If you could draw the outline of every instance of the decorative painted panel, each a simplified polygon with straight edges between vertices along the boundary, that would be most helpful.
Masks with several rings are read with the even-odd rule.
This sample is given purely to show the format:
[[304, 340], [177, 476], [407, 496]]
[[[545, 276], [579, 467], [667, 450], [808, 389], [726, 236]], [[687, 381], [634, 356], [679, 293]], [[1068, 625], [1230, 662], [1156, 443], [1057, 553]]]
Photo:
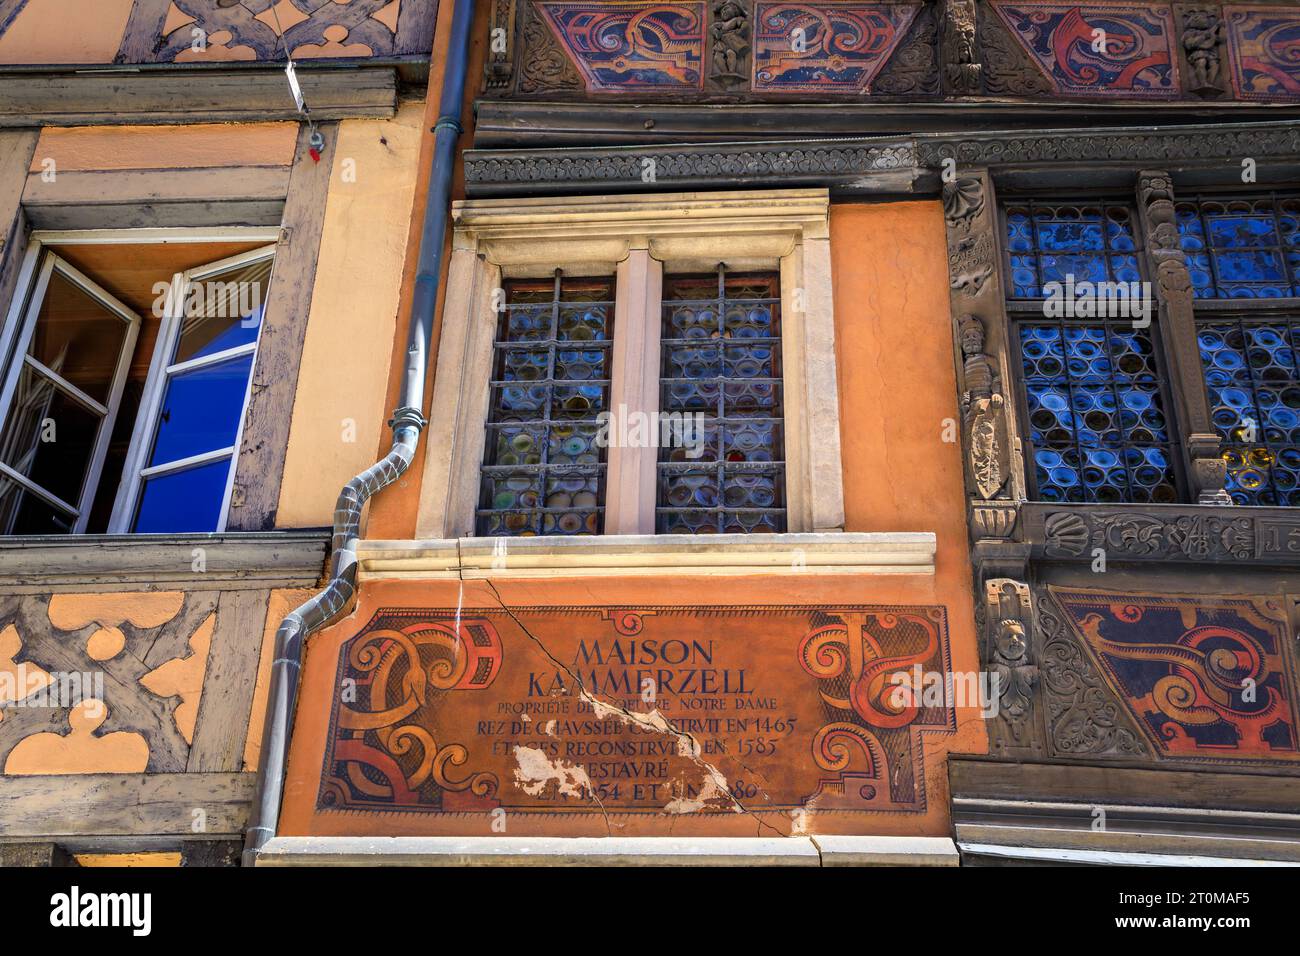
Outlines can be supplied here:
[[1041, 71], [1049, 78], [1058, 93], [1069, 95], [1167, 99], [1181, 97], [1177, 62], [1173, 52], [1175, 30], [1172, 9], [1168, 4], [1042, 3], [1031, 0], [990, 0], [991, 6]]
[[1300, 761], [1300, 743], [1297, 739], [1296, 676], [1291, 636], [1281, 600], [1265, 597], [1166, 596], [1053, 588], [1049, 588], [1076, 636], [1086, 646], [1108, 688], [1122, 704], [1158, 759], [1293, 764]]
[[605, 3], [574, 3], [562, 0], [537, 4], [564, 50], [582, 74], [588, 91], [617, 92], [658, 92], [702, 89], [703, 83], [705, 4], [701, 2], [650, 4], [627, 2]]
[[879, 811], [917, 813], [927, 807], [924, 735], [956, 732], [953, 693], [931, 693], [951, 668], [945, 609], [938, 607], [831, 606], [823, 608], [767, 606], [704, 608], [541, 607], [511, 610], [381, 609], [340, 651], [318, 810], [429, 814], [429, 833], [482, 832], [493, 811], [508, 810], [511, 832], [526, 833], [531, 818], [550, 826], [587, 813], [605, 833], [719, 832], [737, 814], [749, 814], [772, 836], [816, 814], [819, 833], [852, 826], [856, 814]]
[[1300, 98], [1300, 16], [1293, 6], [1233, 5], [1225, 7], [1233, 89], [1237, 97], [1244, 100], [1286, 100]]
[[919, 9], [915, 6], [862, 3], [813, 3], [759, 2], [756, 6], [756, 21], [753, 90], [774, 92], [869, 93], [873, 80], [907, 33]]

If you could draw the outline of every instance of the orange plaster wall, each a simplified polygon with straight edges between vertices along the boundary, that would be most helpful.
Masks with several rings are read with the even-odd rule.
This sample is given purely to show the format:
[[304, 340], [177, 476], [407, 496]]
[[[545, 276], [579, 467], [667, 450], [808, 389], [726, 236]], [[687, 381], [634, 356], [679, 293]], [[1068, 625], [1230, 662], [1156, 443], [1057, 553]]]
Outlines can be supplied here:
[[0, 64], [111, 63], [119, 48], [134, 0], [30, 0], [0, 39]]
[[54, 159], [56, 171], [199, 168], [225, 166], [287, 166], [292, 163], [297, 133], [297, 123], [256, 123], [252, 124], [201, 124], [178, 126], [47, 127], [42, 130], [31, 164], [31, 172], [43, 172], [46, 160]]
[[[442, 2], [438, 9], [418, 170], [396, 327], [386, 396], [385, 415], [398, 405], [407, 339], [406, 332], [411, 307], [424, 213], [432, 162], [433, 127], [436, 122], [454, 4]], [[392, 485], [370, 502], [362, 534], [369, 539], [399, 539], [412, 537], [415, 532], [426, 447], [423, 437], [410, 468]], [[427, 364], [428, 374], [423, 409], [427, 415], [441, 331], [445, 282], [451, 240], [449, 229], [444, 249], [443, 268], [435, 310], [435, 321]], [[467, 69], [469, 78], [480, 76], [486, 52], [490, 5], [478, 4]], [[473, 100], [478, 86], [472, 82], [467, 83], [461, 118], [465, 130], [460, 142], [463, 148], [472, 142], [474, 127]], [[453, 176], [452, 199], [464, 198], [462, 162], [458, 156]], [[392, 432], [385, 427], [380, 433], [374, 461], [384, 456], [391, 446]]]
[[[505, 606], [650, 605], [896, 604], [945, 606], [954, 671], [979, 671], [959, 445], [942, 442], [944, 420], [958, 417], [947, 290], [947, 267], [941, 205], [936, 201], [840, 206], [832, 207], [831, 232], [847, 527], [851, 531], [933, 531], [937, 537], [936, 575], [713, 578], [503, 579], [492, 582]], [[363, 584], [357, 609], [346, 620], [310, 639], [290, 760], [282, 832], [293, 834], [431, 833], [431, 822], [419, 814], [322, 814], [315, 811], [340, 646], [381, 607], [498, 607], [492, 589], [468, 581], [460, 594], [456, 582], [385, 582]], [[924, 737], [928, 805], [924, 814], [874, 813], [870, 833], [943, 835], [949, 832], [945, 754], [986, 752], [987, 742], [981, 717], [974, 707], [958, 707], [956, 735]], [[684, 835], [703, 822], [683, 820], [674, 832]]]

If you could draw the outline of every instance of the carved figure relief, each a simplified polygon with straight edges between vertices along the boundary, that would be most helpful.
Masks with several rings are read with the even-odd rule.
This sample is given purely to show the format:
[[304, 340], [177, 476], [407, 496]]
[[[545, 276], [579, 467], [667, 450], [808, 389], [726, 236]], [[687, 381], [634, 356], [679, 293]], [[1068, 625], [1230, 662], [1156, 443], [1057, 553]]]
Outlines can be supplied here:
[[1007, 578], [994, 578], [985, 581], [984, 616], [986, 630], [986, 665], [997, 681], [998, 704], [996, 716], [990, 726], [993, 744], [1003, 750], [1032, 747], [1032, 721], [1034, 692], [1040, 678], [1033, 648], [1034, 619], [1030, 590], [1026, 584]]
[[963, 358], [963, 382], [965, 390], [962, 396], [963, 417], [966, 428], [968, 447], [968, 466], [973, 484], [981, 498], [992, 499], [1002, 489], [1009, 475], [1010, 459], [1003, 398], [994, 360], [984, 352], [985, 330], [982, 321], [971, 313], [960, 317], [958, 330]]
[[734, 0], [724, 0], [713, 5], [713, 21], [710, 28], [712, 67], [711, 78], [727, 89], [747, 84], [748, 78], [748, 57], [750, 50], [748, 14], [744, 6]]
[[976, 5], [974, 0], [947, 0], [943, 5], [942, 45], [945, 82], [947, 89], [956, 94], [975, 94], [980, 92], [981, 82], [981, 71], [976, 44]]
[[1222, 27], [1217, 8], [1188, 8], [1183, 14], [1182, 42], [1189, 69], [1189, 89], [1198, 94], [1207, 97], [1221, 95], [1225, 91], [1221, 81], [1220, 48], [1222, 40]]

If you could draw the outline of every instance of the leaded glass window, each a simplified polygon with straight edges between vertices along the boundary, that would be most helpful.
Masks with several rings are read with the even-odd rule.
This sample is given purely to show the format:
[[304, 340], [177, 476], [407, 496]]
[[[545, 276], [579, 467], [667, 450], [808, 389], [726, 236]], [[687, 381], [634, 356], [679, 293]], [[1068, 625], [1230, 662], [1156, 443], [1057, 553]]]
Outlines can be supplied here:
[[1071, 275], [1074, 282], [1135, 282], [1141, 279], [1131, 212], [1127, 206], [1106, 204], [1049, 206], [1026, 202], [1007, 206], [1005, 216], [1010, 298], [1016, 299], [1036, 299], [1044, 296], [1043, 287], [1050, 282], [1066, 283]]
[[664, 277], [661, 340], [661, 414], [698, 416], [699, 430], [683, 429], [682, 434], [693, 439], [661, 446], [656, 526], [659, 533], [716, 533], [783, 532], [786, 528], [779, 280], [775, 274], [729, 274], [722, 264], [713, 274]]
[[478, 535], [493, 536], [598, 534], [602, 531], [606, 450], [597, 440], [601, 415], [609, 406], [614, 287], [612, 278], [573, 278], [556, 271], [553, 279], [508, 281], [495, 344], [484, 462], [476, 526]]
[[1251, 505], [1300, 505], [1300, 318], [1287, 316], [1255, 319], [1220, 317], [1198, 319], [1198, 341], [1213, 422], [1222, 440], [1223, 457], [1228, 461], [1227, 489], [1237, 503]]
[[1046, 318], [1044, 307], [1047, 283], [1140, 282], [1142, 278], [1131, 210], [1126, 206], [1108, 203], [1051, 205], [1022, 202], [1005, 207], [1006, 261], [1013, 340], [1020, 347], [1022, 415], [1028, 433], [1031, 493], [1038, 500], [1068, 502], [1176, 502], [1176, 433], [1166, 411], [1162, 364], [1154, 328], [1138, 328], [1130, 317]]
[[1288, 298], [1300, 294], [1300, 198], [1268, 195], [1263, 197], [1197, 198], [1175, 203], [1181, 247], [1185, 252], [1195, 297], [1230, 299]]

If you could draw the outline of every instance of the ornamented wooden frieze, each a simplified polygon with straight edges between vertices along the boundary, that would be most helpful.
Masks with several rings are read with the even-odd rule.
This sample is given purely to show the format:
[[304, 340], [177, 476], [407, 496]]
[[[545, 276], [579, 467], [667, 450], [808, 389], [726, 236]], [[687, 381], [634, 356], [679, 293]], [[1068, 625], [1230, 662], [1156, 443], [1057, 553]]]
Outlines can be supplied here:
[[763, 92], [817, 93], [868, 93], [873, 81], [911, 27], [917, 13], [918, 7], [869, 3], [816, 4], [760, 1], [756, 5], [756, 27], [752, 90]]
[[1300, 13], [1295, 6], [1266, 5], [1236, 5], [1224, 8], [1227, 43], [1230, 55], [1232, 89], [1238, 99], [1264, 101], [1300, 99]]
[[1032, 503], [1022, 505], [1018, 529], [1033, 546], [1035, 555], [1060, 560], [1093, 561], [1095, 549], [1102, 549], [1110, 561], [1178, 561], [1205, 563], [1300, 566], [1300, 516], [1285, 509], [1193, 506], [1069, 506]]
[[[1049, 587], [1054, 606], [1046, 676], [1053, 749], [1061, 755], [1152, 755], [1156, 760], [1300, 766], [1294, 643], [1281, 599], [1264, 596], [1233, 597], [1156, 595]], [[1076, 693], [1085, 686], [1092, 688], [1091, 701]]]
[[946, 614], [942, 607], [765, 607], [549, 607], [457, 613], [456, 608], [382, 609], [341, 648], [316, 812], [400, 813], [407, 822], [420, 815], [431, 833], [482, 833], [494, 815], [507, 811], [512, 832], [580, 832], [616, 825], [622, 833], [665, 834], [688, 822], [696, 833], [728, 833], [746, 827], [784, 834], [802, 820], [812, 833], [862, 826], [862, 813], [919, 813], [927, 807], [927, 736], [957, 731], [955, 699], [942, 690], [951, 666]]
[[509, 35], [511, 47], [493, 51], [484, 85], [490, 96], [535, 95], [598, 98], [612, 94], [685, 100], [902, 97], [906, 98], [1007, 97], [1135, 102], [1185, 100], [1282, 101], [1300, 99], [1300, 65], [1291, 51], [1300, 39], [1300, 7], [1243, 3], [1179, 4], [1097, 0], [1079, 4], [1056, 0], [926, 0], [922, 2], [874, 2], [870, 0], [684, 0], [641, 4], [624, 0], [494, 0], [492, 23]]
[[1086, 4], [1041, 2], [1037, 0], [989, 0], [989, 5], [1059, 95], [1088, 95], [1127, 99], [1174, 99], [1182, 95], [1175, 52], [1176, 32], [1171, 4], [1090, 3]]
[[436, 4], [428, 0], [248, 0], [135, 0], [115, 63], [199, 62], [319, 58], [361, 58], [429, 54]]

